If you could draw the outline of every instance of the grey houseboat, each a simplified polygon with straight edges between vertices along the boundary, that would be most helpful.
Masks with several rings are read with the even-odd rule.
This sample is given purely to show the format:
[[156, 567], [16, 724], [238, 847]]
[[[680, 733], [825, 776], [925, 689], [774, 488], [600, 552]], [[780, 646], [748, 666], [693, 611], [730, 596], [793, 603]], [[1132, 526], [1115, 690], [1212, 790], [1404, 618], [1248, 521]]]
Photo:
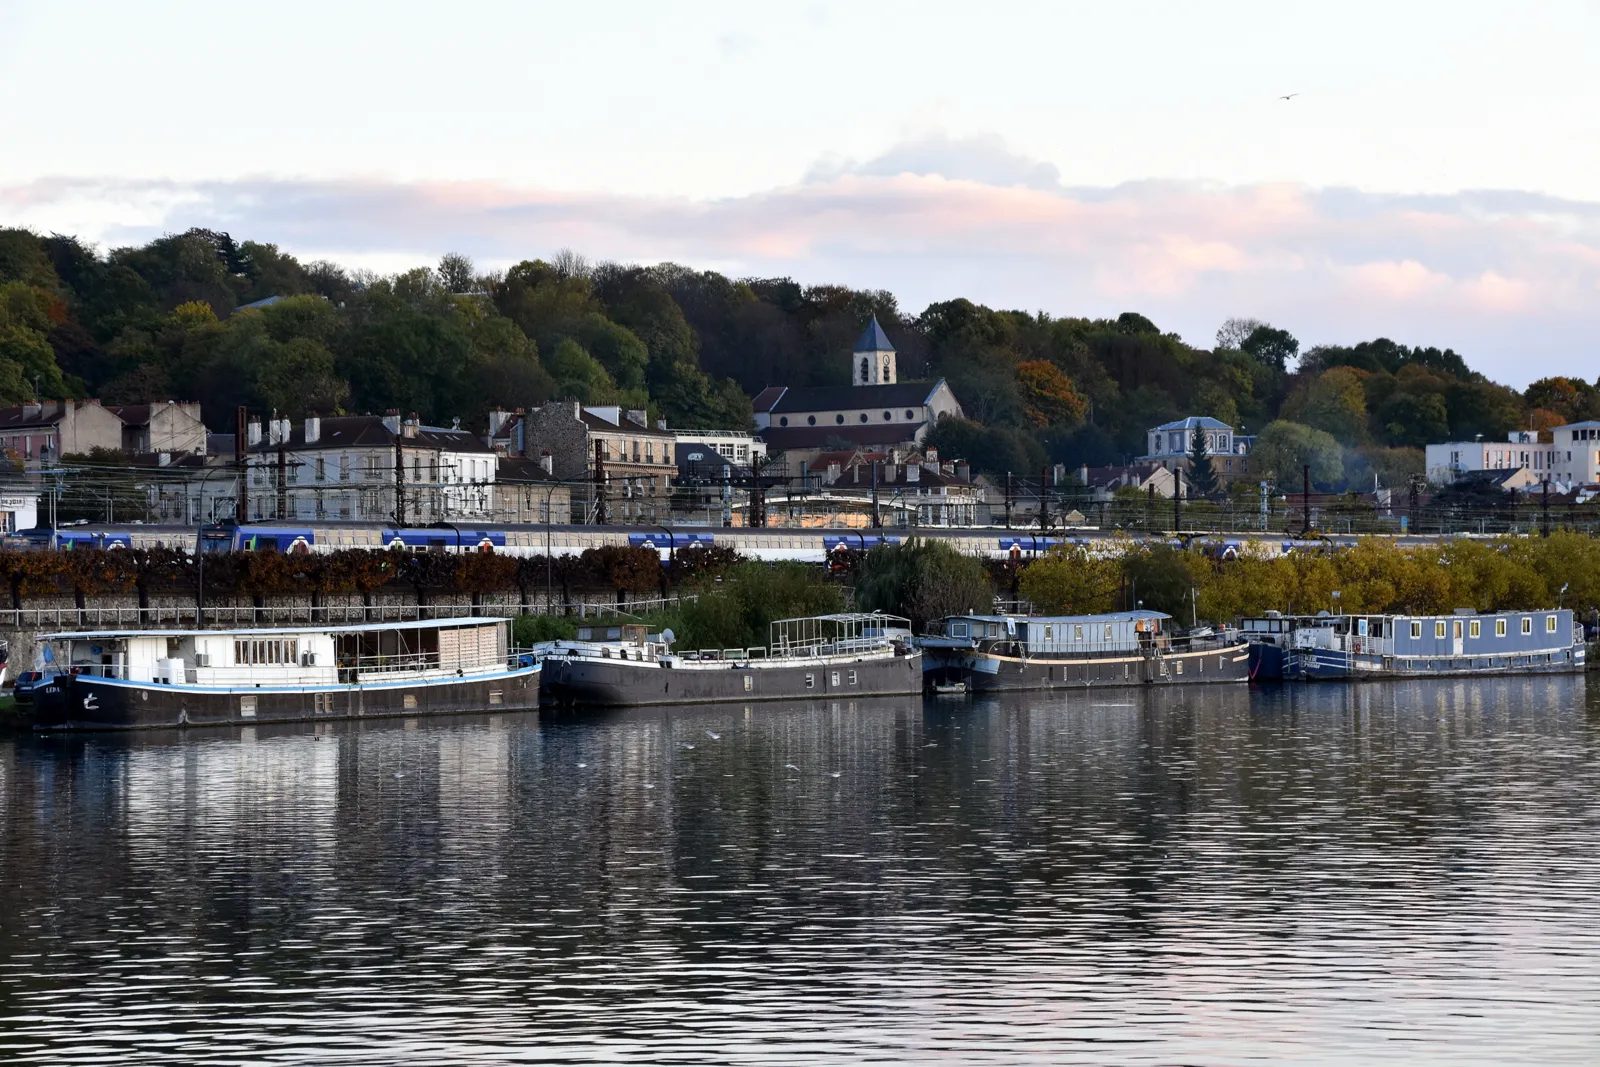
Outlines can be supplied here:
[[1328, 615], [1243, 621], [1251, 642], [1262, 646], [1253, 657], [1266, 678], [1278, 674], [1289, 680], [1327, 680], [1491, 674], [1568, 673], [1585, 670], [1585, 648], [1571, 610], [1549, 610], [1480, 614], [1464, 609], [1448, 615]]
[[44, 635], [44, 660], [55, 675], [33, 689], [33, 726], [40, 730], [110, 729], [242, 724], [537, 708], [540, 670], [533, 657], [508, 651], [509, 620], [494, 617], [327, 627], [73, 632]]
[[1242, 638], [1228, 635], [1170, 636], [1165, 629], [1170, 616], [1159, 612], [1142, 610], [1116, 613], [1078, 616], [966, 615], [940, 619], [935, 634], [918, 638], [931, 685], [964, 681], [975, 691], [1187, 684], [1243, 681], [1247, 679], [1248, 648]]
[[627, 706], [914, 694], [922, 692], [922, 656], [911, 647], [908, 619], [874, 613], [844, 613], [771, 622], [768, 647], [673, 652], [671, 632], [650, 636], [642, 625], [581, 629], [578, 641], [554, 641], [540, 648], [547, 696], [554, 701], [578, 705]]

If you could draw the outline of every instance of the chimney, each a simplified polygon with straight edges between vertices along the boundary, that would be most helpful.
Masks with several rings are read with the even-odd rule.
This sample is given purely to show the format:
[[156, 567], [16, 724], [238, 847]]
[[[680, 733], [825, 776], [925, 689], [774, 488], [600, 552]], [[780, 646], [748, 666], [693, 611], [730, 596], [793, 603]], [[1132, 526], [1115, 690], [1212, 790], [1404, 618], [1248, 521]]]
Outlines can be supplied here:
[[166, 467], [170, 465], [171, 461], [171, 452], [161, 452], [157, 455], [158, 467]]
[[936, 448], [930, 447], [925, 449], [924, 456], [926, 462], [936, 464], [939, 462], [939, 454]]
[[838, 481], [841, 473], [841, 467], [839, 463], [835, 462], [830, 462], [827, 468], [826, 483], [832, 485]]
[[626, 411], [625, 416], [628, 421], [642, 428], [649, 429], [649, 424], [648, 415], [646, 411], [637, 409], [630, 409]]
[[384, 426], [390, 433], [398, 435], [401, 433], [401, 421], [398, 409], [391, 408], [386, 410], [382, 420]]
[[317, 443], [320, 439], [320, 417], [313, 413], [304, 420], [304, 440], [306, 444]]
[[543, 450], [538, 461], [541, 470], [548, 476], [553, 476], [553, 454], [548, 450]]
[[664, 419], [658, 419], [656, 427], [659, 431], [666, 432], [668, 428], [667, 420], [663, 418]]
[[956, 475], [962, 482], [970, 482], [972, 478], [970, 464], [965, 461], [957, 461], [956, 466]]
[[921, 466], [915, 463], [908, 463], [905, 468], [905, 481], [908, 483], [915, 483], [920, 482]]
[[419, 418], [417, 412], [411, 412], [403, 425], [402, 432], [403, 436], [409, 438], [416, 438], [419, 427]]
[[496, 436], [510, 418], [504, 408], [497, 407], [488, 412], [488, 432], [491, 437]]
[[895, 480], [898, 466], [898, 453], [894, 453], [892, 459], [882, 465], [881, 470], [882, 472], [881, 481], [885, 483], [891, 483]]
[[259, 446], [262, 441], [262, 424], [259, 417], [252, 417], [248, 419], [246, 435], [246, 445], [251, 448]]

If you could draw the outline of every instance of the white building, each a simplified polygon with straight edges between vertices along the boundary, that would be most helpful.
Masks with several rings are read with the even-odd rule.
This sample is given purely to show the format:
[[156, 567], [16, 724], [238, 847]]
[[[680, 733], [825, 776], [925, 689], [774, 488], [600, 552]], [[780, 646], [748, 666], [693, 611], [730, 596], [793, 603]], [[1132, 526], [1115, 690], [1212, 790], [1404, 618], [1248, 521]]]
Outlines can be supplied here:
[[38, 513], [39, 491], [29, 488], [8, 487], [0, 490], [0, 532], [11, 533], [36, 527], [38, 523]]
[[421, 525], [460, 518], [496, 519], [495, 500], [496, 456], [482, 440], [464, 429], [424, 426], [393, 411], [384, 416], [310, 417], [296, 430], [287, 419], [269, 420], [265, 432], [259, 419], [248, 426], [249, 510], [251, 519], [382, 521]]
[[1600, 421], [1588, 421], [1555, 427], [1552, 431], [1551, 455], [1549, 466], [1554, 472], [1553, 479], [1568, 486], [1592, 485], [1600, 482]]
[[749, 468], [752, 464], [765, 459], [768, 454], [767, 443], [750, 433], [741, 431], [705, 430], [672, 430], [676, 443], [676, 456], [682, 457], [693, 451], [714, 452], [739, 468]]
[[1557, 454], [1556, 445], [1540, 443], [1537, 431], [1512, 431], [1504, 441], [1482, 440], [1428, 444], [1425, 449], [1425, 472], [1427, 480], [1433, 485], [1446, 485], [1466, 474], [1479, 471], [1515, 471], [1524, 467], [1535, 474], [1534, 481], [1556, 480], [1553, 473]]
[[1214, 473], [1220, 481], [1230, 481], [1250, 475], [1249, 454], [1255, 438], [1237, 433], [1233, 427], [1214, 418], [1191, 416], [1152, 428], [1147, 431], [1147, 453], [1136, 460], [1147, 469], [1188, 470], [1193, 437], [1197, 430], [1203, 433]]

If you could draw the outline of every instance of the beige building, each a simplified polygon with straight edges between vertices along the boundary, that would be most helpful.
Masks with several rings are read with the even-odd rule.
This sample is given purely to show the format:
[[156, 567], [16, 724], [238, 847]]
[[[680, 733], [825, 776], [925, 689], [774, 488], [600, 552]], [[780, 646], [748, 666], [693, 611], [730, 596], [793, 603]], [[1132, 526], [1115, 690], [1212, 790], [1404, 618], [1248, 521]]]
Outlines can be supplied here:
[[528, 412], [491, 420], [490, 446], [504, 454], [539, 461], [548, 456], [551, 476], [575, 486], [573, 521], [591, 522], [600, 520], [621, 524], [658, 522], [666, 518], [676, 464], [674, 435], [664, 429], [650, 427], [646, 412], [611, 406], [585, 406], [575, 401], [555, 401]]

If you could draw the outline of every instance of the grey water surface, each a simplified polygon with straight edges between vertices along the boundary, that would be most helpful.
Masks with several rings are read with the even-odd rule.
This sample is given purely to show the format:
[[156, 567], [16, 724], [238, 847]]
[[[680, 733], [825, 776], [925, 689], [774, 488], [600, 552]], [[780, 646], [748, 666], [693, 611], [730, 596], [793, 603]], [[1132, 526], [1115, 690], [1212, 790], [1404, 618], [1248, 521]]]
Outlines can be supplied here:
[[0, 1062], [65, 1064], [930, 1063], [1595, 1063], [1600, 1056], [1600, 684], [1560, 677], [1251, 690], [1244, 687], [691, 708], [578, 715], [508, 715], [231, 732], [0, 740]]

